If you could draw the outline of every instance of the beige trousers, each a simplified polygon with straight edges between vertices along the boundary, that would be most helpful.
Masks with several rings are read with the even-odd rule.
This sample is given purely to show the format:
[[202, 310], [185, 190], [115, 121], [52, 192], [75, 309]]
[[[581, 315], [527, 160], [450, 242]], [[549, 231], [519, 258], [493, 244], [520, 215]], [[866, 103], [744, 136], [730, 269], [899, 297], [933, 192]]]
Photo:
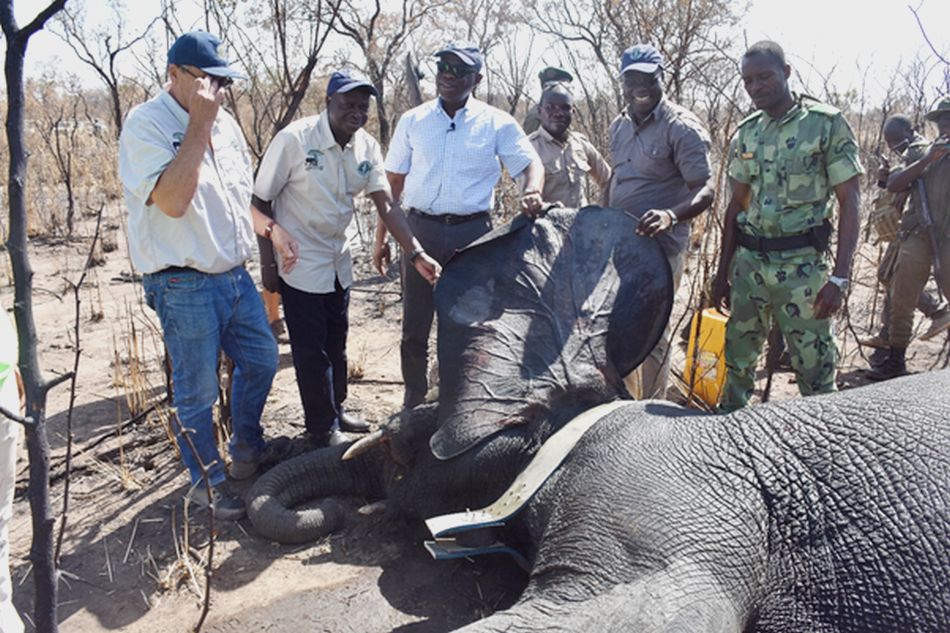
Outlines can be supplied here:
[[[914, 313], [921, 292], [924, 288], [931, 274], [932, 266], [931, 247], [927, 233], [921, 232], [910, 236], [901, 242], [891, 286], [891, 303], [890, 346], [895, 347], [907, 347], [912, 336]], [[950, 240], [944, 237], [940, 247], [941, 274], [934, 277], [944, 297], [950, 296]]]
[[[659, 341], [641, 365], [625, 378], [624, 382], [631, 395], [637, 399], [666, 399], [666, 392], [669, 381], [671, 350], [671, 331], [669, 320]], [[672, 272], [673, 277], [674, 297], [678, 291], [685, 267], [686, 248], [673, 257], [667, 256]]]

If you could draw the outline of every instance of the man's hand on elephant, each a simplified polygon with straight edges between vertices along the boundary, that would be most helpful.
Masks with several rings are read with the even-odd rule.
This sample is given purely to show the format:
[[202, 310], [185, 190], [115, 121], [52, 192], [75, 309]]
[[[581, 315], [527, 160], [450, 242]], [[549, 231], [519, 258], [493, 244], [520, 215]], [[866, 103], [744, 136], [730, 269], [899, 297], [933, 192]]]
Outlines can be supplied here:
[[830, 282], [826, 282], [817, 295], [814, 305], [814, 319], [824, 319], [829, 318], [835, 314], [841, 307], [843, 302], [843, 292], [838, 286]]
[[276, 252], [280, 254], [281, 271], [287, 273], [291, 272], [297, 263], [299, 254], [299, 247], [295, 239], [282, 227], [278, 224], [274, 224], [270, 236], [271, 241]]
[[388, 269], [392, 262], [392, 258], [391, 249], [388, 241], [375, 243], [372, 257], [373, 265], [379, 274], [385, 276]]
[[417, 272], [433, 286], [439, 278], [441, 274], [442, 269], [439, 263], [423, 251], [413, 259], [413, 264]]
[[724, 276], [717, 275], [713, 283], [711, 301], [712, 306], [721, 312], [730, 308], [730, 296], [731, 288], [728, 279]]
[[536, 218], [542, 215], [543, 207], [543, 200], [539, 191], [534, 190], [524, 191], [521, 197], [521, 209], [524, 214], [532, 218]]
[[668, 230], [678, 222], [677, 218], [673, 211], [669, 209], [652, 209], [643, 215], [637, 227], [636, 232], [640, 235], [651, 237], [661, 232]]

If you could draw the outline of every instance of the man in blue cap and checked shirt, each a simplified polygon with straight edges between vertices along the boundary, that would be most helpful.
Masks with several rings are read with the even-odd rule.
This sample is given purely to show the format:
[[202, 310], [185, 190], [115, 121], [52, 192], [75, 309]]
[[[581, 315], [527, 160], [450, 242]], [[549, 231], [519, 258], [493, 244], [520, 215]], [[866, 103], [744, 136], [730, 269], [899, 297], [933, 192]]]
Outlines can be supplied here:
[[[120, 138], [119, 169], [129, 213], [128, 239], [132, 263], [141, 274], [147, 303], [158, 314], [173, 371], [176, 438], [192, 484], [188, 497], [197, 504], [212, 507], [219, 518], [232, 521], [245, 515], [244, 500], [228, 488], [224, 465], [217, 449], [211, 410], [218, 396], [217, 362], [221, 349], [235, 362], [231, 398], [232, 437], [229, 445], [233, 468], [252, 473], [262, 461], [273, 459], [276, 446], [265, 443], [259, 419], [277, 367], [277, 347], [256, 288], [244, 265], [253, 255], [254, 233], [270, 239], [287, 271], [297, 263], [297, 242], [281, 227], [251, 207], [252, 170], [244, 139], [234, 119], [220, 107], [231, 81], [245, 78], [218, 53], [219, 39], [209, 33], [198, 31], [181, 35], [168, 51], [168, 83], [156, 97], [134, 108], [128, 115]], [[201, 472], [206, 471], [211, 485], [210, 495]]]
[[[443, 265], [454, 253], [492, 229], [490, 213], [494, 206], [494, 188], [500, 178], [502, 162], [512, 177], [521, 182], [520, 210], [533, 218], [541, 212], [544, 169], [540, 159], [517, 122], [508, 114], [476, 99], [472, 94], [482, 77], [483, 56], [476, 46], [451, 44], [434, 54], [438, 58], [436, 79], [438, 98], [403, 113], [395, 129], [385, 164], [395, 204], [407, 210], [410, 228], [427, 252]], [[434, 302], [432, 286], [413, 267], [421, 252], [411, 251], [403, 259], [403, 314], [401, 350], [402, 371], [405, 384], [404, 406], [410, 408], [423, 402], [428, 389], [427, 374], [428, 339], [433, 319]], [[390, 256], [384, 241], [385, 231], [377, 228], [374, 258], [377, 268], [382, 269]]]

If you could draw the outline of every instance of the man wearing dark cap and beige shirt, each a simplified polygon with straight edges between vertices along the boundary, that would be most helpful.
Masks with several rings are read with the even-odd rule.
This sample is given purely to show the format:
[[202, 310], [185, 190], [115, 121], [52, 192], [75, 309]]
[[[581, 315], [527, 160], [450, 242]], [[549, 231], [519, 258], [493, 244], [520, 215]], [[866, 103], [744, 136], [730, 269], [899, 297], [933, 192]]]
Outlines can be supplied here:
[[346, 231], [354, 215], [354, 197], [365, 192], [374, 203], [381, 219], [407, 251], [418, 253], [413, 262], [414, 271], [427, 286], [436, 280], [441, 266], [427, 255], [411, 233], [401, 209], [393, 207], [379, 144], [362, 128], [367, 121], [371, 98], [379, 95], [367, 80], [342, 72], [334, 72], [327, 83], [325, 112], [290, 123], [274, 137], [261, 162], [255, 185], [255, 205], [289, 231], [300, 245], [297, 263], [292, 269], [282, 266], [278, 280], [276, 267], [267, 265], [272, 258], [268, 243], [261, 243], [265, 285], [281, 292], [306, 430], [303, 440], [311, 447], [332, 446], [348, 441], [341, 431], [364, 432], [370, 425], [342, 408], [347, 394], [347, 369], [346, 348], [350, 287], [353, 282], [352, 260]]
[[[438, 98], [403, 113], [395, 129], [385, 164], [395, 203], [407, 210], [410, 228], [427, 252], [443, 265], [456, 252], [490, 230], [495, 186], [501, 176], [501, 162], [512, 177], [521, 182], [521, 211], [532, 217], [539, 215], [542, 206], [543, 166], [522, 129], [510, 115], [474, 98], [473, 91], [482, 78], [483, 57], [479, 49], [471, 45], [448, 45], [434, 55], [438, 58], [436, 79]], [[404, 406], [410, 408], [422, 402], [428, 389], [427, 373], [428, 343], [434, 308], [432, 288], [412, 266], [421, 251], [414, 251], [403, 254], [403, 311], [401, 359], [405, 387]], [[382, 268], [389, 256], [384, 240], [386, 231], [377, 229], [374, 258], [377, 268]]]
[[[558, 203], [569, 208], [580, 208], [588, 204], [587, 191], [587, 176], [591, 177], [603, 191], [610, 182], [610, 167], [586, 136], [570, 129], [574, 114], [573, 99], [567, 84], [557, 82], [548, 85], [543, 92], [539, 103], [541, 127], [527, 137], [541, 158], [545, 171], [545, 178], [542, 196], [546, 203]], [[595, 197], [599, 203], [603, 196], [602, 192]]]
[[[620, 75], [627, 107], [612, 123], [609, 130], [612, 176], [606, 205], [625, 210], [639, 218], [638, 233], [655, 238], [665, 253], [673, 274], [674, 288], [678, 288], [683, 271], [690, 232], [690, 221], [710, 206], [713, 200], [709, 155], [710, 141], [708, 133], [695, 115], [663, 96], [663, 58], [652, 45], [638, 44], [626, 50], [621, 57]], [[666, 333], [639, 369], [640, 398], [665, 398], [669, 372], [669, 327]]]

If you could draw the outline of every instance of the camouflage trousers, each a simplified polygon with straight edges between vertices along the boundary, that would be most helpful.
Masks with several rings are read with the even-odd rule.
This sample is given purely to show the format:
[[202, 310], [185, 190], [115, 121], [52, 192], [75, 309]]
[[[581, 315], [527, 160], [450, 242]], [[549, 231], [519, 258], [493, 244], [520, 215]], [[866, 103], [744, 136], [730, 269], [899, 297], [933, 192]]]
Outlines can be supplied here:
[[739, 247], [735, 253], [731, 275], [730, 316], [726, 326], [725, 359], [727, 375], [720, 407], [724, 411], [731, 411], [746, 406], [754, 390], [756, 363], [774, 318], [784, 336], [800, 393], [804, 396], [835, 391], [837, 350], [832, 331], [832, 319], [814, 319], [813, 303], [821, 287], [826, 283], [831, 270], [824, 254], [807, 255], [784, 261]]

